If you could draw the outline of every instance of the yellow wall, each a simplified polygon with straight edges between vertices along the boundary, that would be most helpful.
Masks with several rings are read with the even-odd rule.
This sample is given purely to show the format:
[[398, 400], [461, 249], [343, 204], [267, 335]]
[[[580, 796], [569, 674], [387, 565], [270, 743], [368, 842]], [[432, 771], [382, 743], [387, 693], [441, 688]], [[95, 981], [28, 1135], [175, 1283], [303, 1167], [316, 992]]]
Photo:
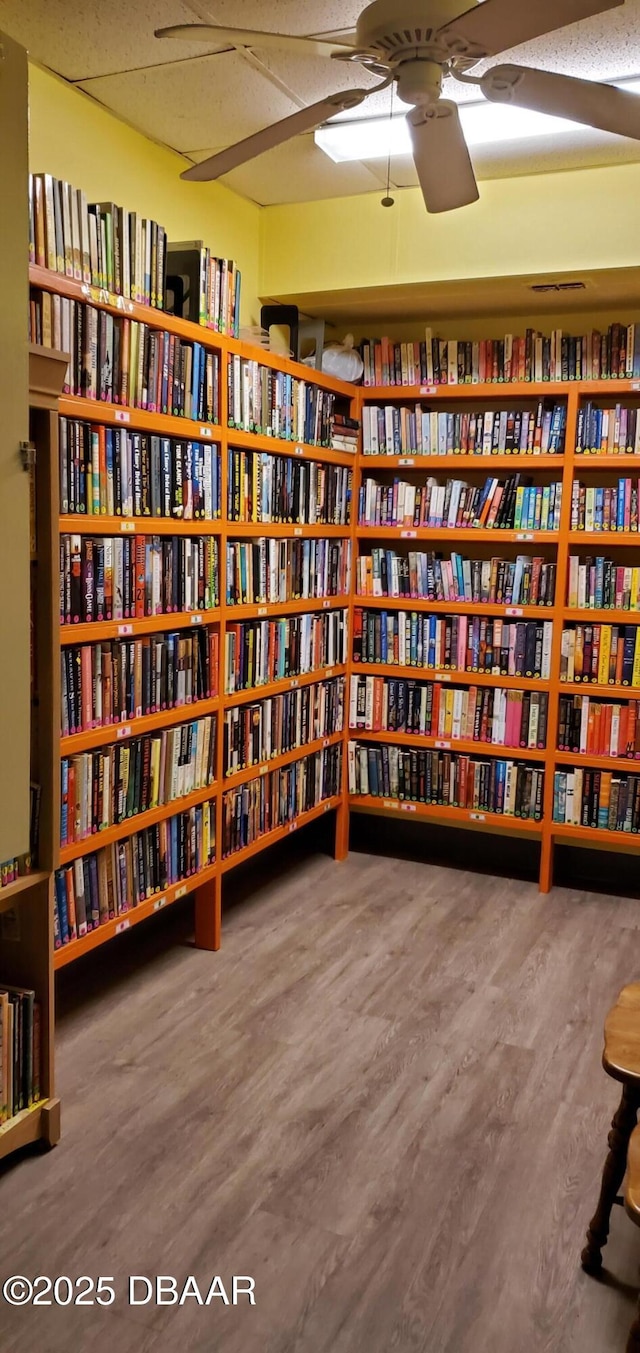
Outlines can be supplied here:
[[85, 190], [89, 200], [110, 200], [158, 221], [167, 229], [170, 240], [202, 239], [216, 255], [235, 259], [242, 269], [242, 323], [254, 322], [258, 313], [258, 282], [261, 209], [218, 184], [193, 184], [180, 181], [179, 175], [186, 163], [183, 158], [144, 137], [113, 116], [88, 97], [42, 69], [30, 65], [30, 166], [33, 172], [46, 171]]
[[481, 202], [441, 216], [427, 216], [419, 189], [398, 191], [394, 209], [382, 209], [379, 194], [265, 208], [262, 218], [261, 294], [272, 297], [412, 282], [516, 275], [580, 269], [639, 265], [640, 259], [639, 233], [640, 163], [481, 182]]

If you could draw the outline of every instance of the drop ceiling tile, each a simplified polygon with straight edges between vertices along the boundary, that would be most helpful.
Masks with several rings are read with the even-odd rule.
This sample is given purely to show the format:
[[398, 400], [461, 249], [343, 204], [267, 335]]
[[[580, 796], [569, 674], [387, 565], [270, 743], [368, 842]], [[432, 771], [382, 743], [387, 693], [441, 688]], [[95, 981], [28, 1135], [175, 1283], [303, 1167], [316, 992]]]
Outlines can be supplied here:
[[67, 0], [0, 0], [0, 26], [13, 38], [24, 45], [35, 60], [72, 81], [173, 61], [178, 57], [198, 56], [213, 47], [203, 47], [202, 43], [181, 43], [153, 38], [154, 29], [169, 24], [195, 22], [193, 8], [179, 0], [115, 0], [87, 0], [73, 6], [72, 14]]
[[[288, 52], [282, 55], [271, 51], [267, 52], [256, 49], [256, 54], [266, 67], [270, 71], [306, 104], [314, 103], [327, 95], [352, 89], [375, 89], [381, 79], [359, 65], [317, 57], [299, 57]], [[350, 116], [360, 116], [362, 109], [355, 109]], [[389, 96], [387, 92], [387, 106]]]
[[238, 53], [224, 53], [174, 65], [82, 83], [80, 87], [138, 129], [180, 151], [203, 145], [227, 146], [296, 111], [298, 107]]
[[197, 9], [204, 22], [208, 16], [211, 22], [283, 33], [298, 34], [311, 34], [353, 29], [359, 14], [365, 6], [366, 0], [271, 0], [267, 6], [263, 0], [205, 0], [200, 5], [194, 1], [193, 9]]
[[[335, 164], [316, 146], [311, 136], [302, 136], [265, 154], [224, 176], [221, 181], [235, 191], [263, 205], [315, 200], [375, 191], [381, 186], [377, 175], [361, 163]], [[191, 159], [201, 160], [212, 154], [213, 150], [190, 152]]]

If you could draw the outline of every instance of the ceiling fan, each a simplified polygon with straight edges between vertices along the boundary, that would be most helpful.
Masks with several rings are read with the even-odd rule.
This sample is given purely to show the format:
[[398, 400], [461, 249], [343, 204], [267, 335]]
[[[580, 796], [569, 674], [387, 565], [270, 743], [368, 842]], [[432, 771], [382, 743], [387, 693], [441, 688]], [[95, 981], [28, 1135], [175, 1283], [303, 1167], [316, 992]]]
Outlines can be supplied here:
[[335, 93], [189, 168], [180, 177], [192, 181], [210, 181], [303, 132], [311, 131], [339, 112], [355, 108], [373, 92], [396, 82], [399, 97], [412, 108], [407, 116], [417, 173], [428, 212], [444, 212], [477, 201], [479, 194], [456, 103], [441, 97], [445, 75], [476, 85], [487, 99], [558, 116], [615, 134], [640, 140], [640, 97], [607, 85], [511, 64], [495, 65], [479, 78], [468, 73], [479, 61], [578, 21], [620, 6], [625, 0], [482, 0], [465, 9], [468, 0], [375, 0], [361, 14], [355, 31], [314, 37], [283, 35], [201, 24], [166, 27], [156, 30], [156, 36], [212, 42], [222, 51], [246, 48], [286, 51], [358, 63], [384, 80], [373, 88]]

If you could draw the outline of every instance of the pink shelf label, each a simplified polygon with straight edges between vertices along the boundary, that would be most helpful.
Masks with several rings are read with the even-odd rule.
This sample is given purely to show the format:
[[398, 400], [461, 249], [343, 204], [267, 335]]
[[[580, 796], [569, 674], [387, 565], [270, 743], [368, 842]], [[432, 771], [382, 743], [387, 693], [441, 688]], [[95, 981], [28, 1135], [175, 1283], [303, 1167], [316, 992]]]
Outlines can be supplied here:
[[417, 539], [417, 532], [414, 530], [403, 530], [401, 533], [401, 539]]
[[117, 409], [115, 412], [115, 421], [122, 423], [130, 423], [130, 415], [129, 411]]
[[115, 933], [118, 934], [122, 933], [128, 929], [131, 924], [130, 920], [127, 918], [117, 923], [115, 929]]
[[117, 630], [118, 636], [127, 636], [133, 634], [133, 624], [119, 624]]
[[438, 387], [434, 385], [420, 385], [420, 396], [435, 396], [438, 392]]
[[523, 616], [524, 612], [522, 608], [510, 607], [505, 609], [505, 615], [509, 617], [519, 617]]
[[299, 678], [295, 678], [290, 680], [290, 687], [291, 689], [295, 689], [299, 687]]
[[516, 538], [517, 541], [535, 541], [535, 534], [531, 532], [520, 532], [522, 533], [517, 533]]
[[303, 532], [301, 527], [295, 527], [294, 530], [294, 536], [298, 537], [302, 537]]
[[296, 446], [294, 450], [294, 454], [297, 456], [304, 456], [304, 448], [301, 446]]
[[443, 740], [438, 740], [435, 744], [436, 749], [443, 750], [450, 750], [452, 746], [451, 741]]
[[131, 725], [124, 725], [118, 728], [117, 733], [117, 738], [119, 739], [126, 738], [131, 736]]

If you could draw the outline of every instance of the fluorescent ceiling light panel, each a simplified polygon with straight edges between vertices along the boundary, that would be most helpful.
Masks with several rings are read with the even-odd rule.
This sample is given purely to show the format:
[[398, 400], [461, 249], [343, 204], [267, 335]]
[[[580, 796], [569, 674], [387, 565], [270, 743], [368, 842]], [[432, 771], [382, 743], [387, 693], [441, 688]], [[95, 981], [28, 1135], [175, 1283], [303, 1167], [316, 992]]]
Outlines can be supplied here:
[[[459, 111], [465, 138], [470, 147], [511, 142], [578, 132], [589, 133], [592, 129], [582, 124], [516, 107], [483, 101], [475, 103], [460, 103]], [[315, 143], [335, 162], [364, 161], [413, 154], [405, 115], [392, 117], [364, 117], [357, 121], [333, 121], [318, 129], [314, 135]], [[619, 88], [640, 94], [640, 78], [615, 82]]]

